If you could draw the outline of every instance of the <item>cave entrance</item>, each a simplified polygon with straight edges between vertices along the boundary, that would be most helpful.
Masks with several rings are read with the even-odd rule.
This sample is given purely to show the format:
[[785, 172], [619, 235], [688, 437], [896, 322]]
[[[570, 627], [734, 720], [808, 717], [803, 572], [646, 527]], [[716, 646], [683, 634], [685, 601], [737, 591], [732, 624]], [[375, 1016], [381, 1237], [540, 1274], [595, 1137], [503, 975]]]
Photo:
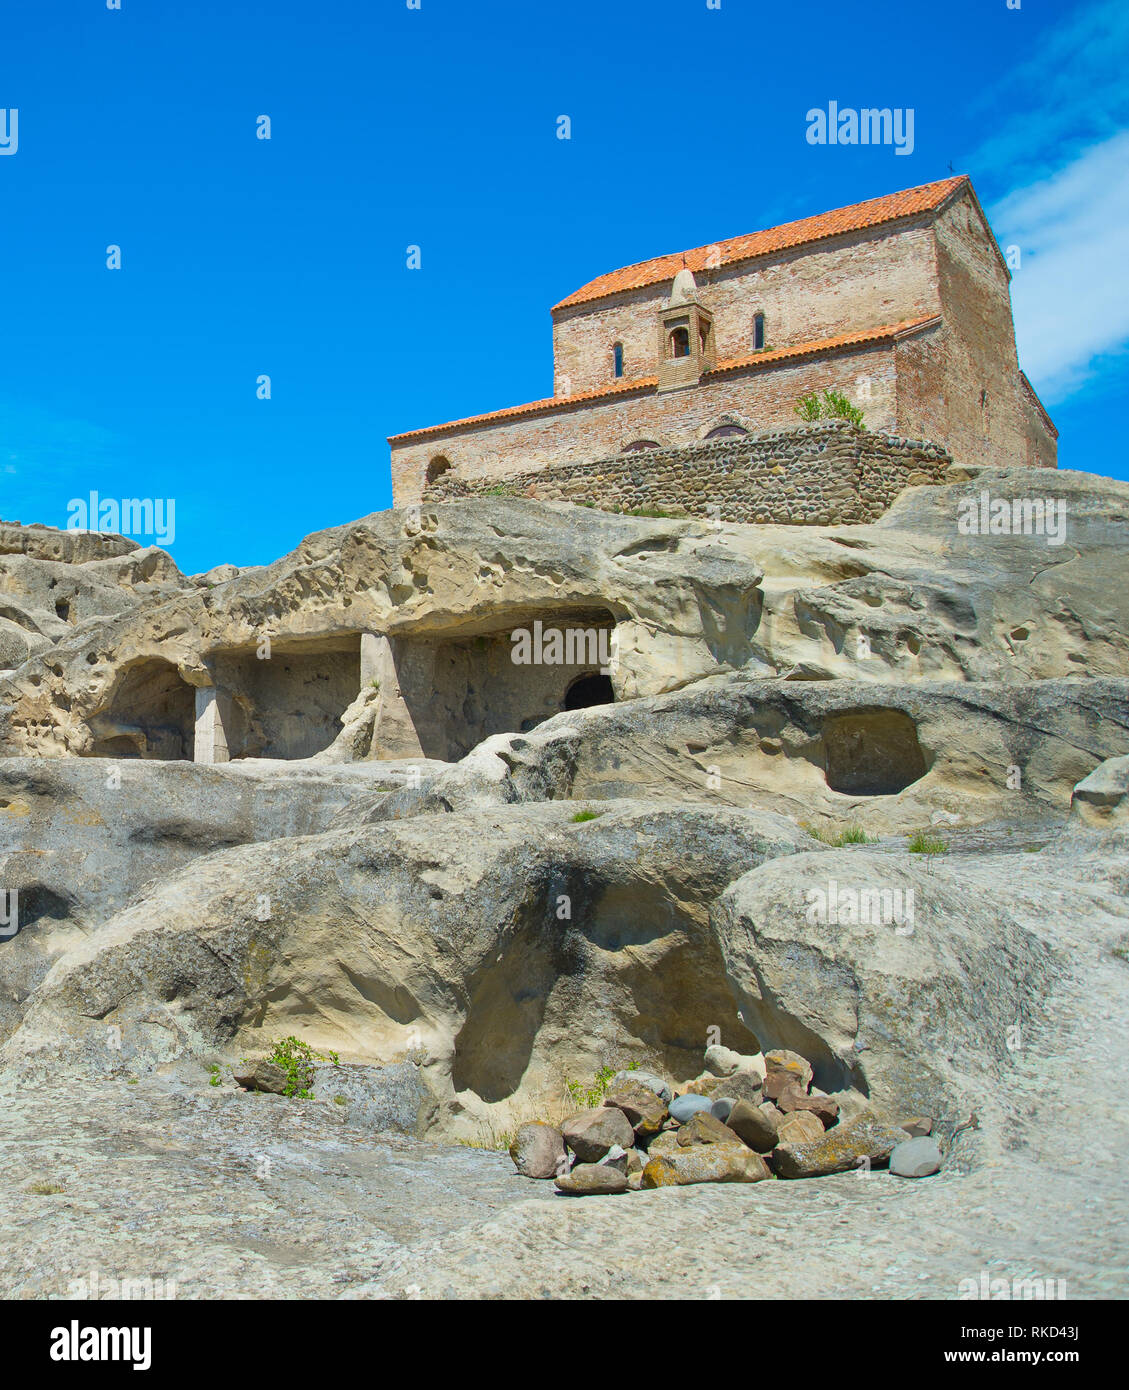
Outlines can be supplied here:
[[825, 722], [823, 732], [826, 780], [832, 790], [850, 795], [879, 796], [897, 794], [926, 774], [927, 766], [918, 738], [915, 722], [903, 711], [886, 708], [871, 708], [832, 716]]
[[388, 640], [400, 706], [395, 735], [409, 734], [414, 743], [393, 741], [391, 717], [374, 738], [383, 757], [422, 756], [448, 761], [460, 759], [485, 738], [496, 734], [526, 732], [561, 711], [614, 701], [611, 677], [600, 672], [611, 661], [611, 639], [616, 620], [607, 608], [576, 608], [564, 610], [540, 610], [509, 616], [503, 627], [496, 619], [456, 633], [425, 633], [393, 637]]
[[609, 675], [598, 673], [589, 673], [574, 681], [568, 688], [565, 694], [563, 708], [568, 711], [614, 703], [614, 689]]
[[93, 756], [173, 761], [192, 759], [195, 721], [195, 690], [181, 678], [175, 665], [159, 657], [137, 661], [123, 670], [105, 709], [95, 714], [90, 723], [95, 740], [90, 751]]
[[217, 688], [223, 692], [223, 725], [229, 759], [256, 758], [290, 760], [310, 758], [328, 748], [343, 728], [342, 715], [360, 692], [360, 632], [313, 638], [272, 640], [268, 654], [263, 646], [211, 654]]

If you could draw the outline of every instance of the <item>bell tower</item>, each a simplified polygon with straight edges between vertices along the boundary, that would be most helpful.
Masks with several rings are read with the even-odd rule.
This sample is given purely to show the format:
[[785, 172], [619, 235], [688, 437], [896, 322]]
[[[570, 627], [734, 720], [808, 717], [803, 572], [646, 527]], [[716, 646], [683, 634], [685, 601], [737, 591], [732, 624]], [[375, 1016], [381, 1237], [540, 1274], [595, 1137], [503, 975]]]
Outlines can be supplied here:
[[660, 312], [660, 341], [658, 379], [658, 392], [698, 385], [703, 373], [716, 364], [712, 316], [699, 300], [697, 286], [692, 272], [685, 266], [674, 278], [670, 298]]

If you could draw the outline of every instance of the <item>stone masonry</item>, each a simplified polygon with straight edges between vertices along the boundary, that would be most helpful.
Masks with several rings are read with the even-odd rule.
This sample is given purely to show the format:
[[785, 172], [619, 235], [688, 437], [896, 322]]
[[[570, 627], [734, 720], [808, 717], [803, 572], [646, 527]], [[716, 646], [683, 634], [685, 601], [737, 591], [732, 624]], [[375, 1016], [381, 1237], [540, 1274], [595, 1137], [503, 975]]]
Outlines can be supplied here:
[[871, 522], [883, 514], [903, 487], [939, 481], [952, 460], [938, 445], [858, 428], [844, 421], [825, 421], [806, 428], [719, 439], [680, 449], [656, 450], [511, 474], [503, 484], [486, 480], [469, 483], [448, 473], [426, 489], [425, 501], [446, 501], [469, 496], [506, 495], [572, 503], [616, 512], [650, 511], [740, 523], [838, 524]]

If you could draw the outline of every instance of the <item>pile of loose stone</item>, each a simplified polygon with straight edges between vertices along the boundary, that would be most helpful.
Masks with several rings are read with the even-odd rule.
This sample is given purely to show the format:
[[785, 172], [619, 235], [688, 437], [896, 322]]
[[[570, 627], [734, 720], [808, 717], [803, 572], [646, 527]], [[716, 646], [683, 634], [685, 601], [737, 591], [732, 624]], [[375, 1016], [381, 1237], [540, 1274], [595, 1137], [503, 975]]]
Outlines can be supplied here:
[[865, 1107], [851, 1119], [840, 1118], [840, 1101], [812, 1086], [813, 1068], [801, 1055], [785, 1049], [745, 1056], [718, 1045], [705, 1050], [706, 1071], [676, 1093], [660, 1077], [636, 1069], [616, 1073], [601, 1106], [571, 1115], [559, 1128], [537, 1120], [520, 1126], [509, 1153], [521, 1175], [554, 1180], [559, 1192], [572, 1195], [610, 1194], [705, 1182], [756, 1182], [770, 1177], [801, 1178], [883, 1166], [902, 1177], [925, 1177], [940, 1170], [942, 1155], [927, 1118], [906, 1119], [896, 1126]]

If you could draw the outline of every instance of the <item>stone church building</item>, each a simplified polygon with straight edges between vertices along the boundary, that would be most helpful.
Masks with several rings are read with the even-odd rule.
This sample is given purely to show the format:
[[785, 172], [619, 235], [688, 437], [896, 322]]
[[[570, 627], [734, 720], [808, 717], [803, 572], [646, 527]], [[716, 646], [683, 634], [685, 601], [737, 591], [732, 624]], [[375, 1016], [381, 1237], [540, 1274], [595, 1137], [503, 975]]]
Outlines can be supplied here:
[[698, 445], [705, 441], [799, 428], [795, 404], [806, 393], [837, 389], [863, 410], [866, 429], [939, 445], [960, 464], [1056, 466], [1057, 431], [1018, 363], [1011, 309], [1008, 268], [968, 177], [958, 176], [736, 238], [638, 263], [597, 277], [553, 307], [554, 395], [549, 398], [390, 437], [394, 504], [416, 503], [433, 484], [439, 496], [455, 481], [474, 490], [536, 471]]

